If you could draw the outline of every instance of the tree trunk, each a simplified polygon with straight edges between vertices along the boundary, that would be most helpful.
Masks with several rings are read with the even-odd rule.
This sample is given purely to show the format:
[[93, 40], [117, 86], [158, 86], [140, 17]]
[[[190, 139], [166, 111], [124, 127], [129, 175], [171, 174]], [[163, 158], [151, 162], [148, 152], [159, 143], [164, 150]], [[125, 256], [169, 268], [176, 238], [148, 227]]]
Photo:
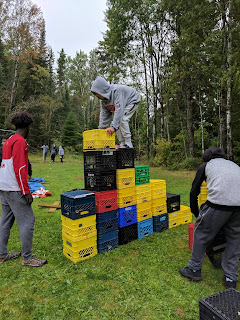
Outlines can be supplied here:
[[204, 142], [204, 133], [203, 120], [203, 116], [201, 103], [200, 90], [199, 92], [199, 104], [200, 118], [201, 132], [202, 148], [202, 152], [203, 154], [205, 149]]
[[194, 134], [193, 121], [193, 117], [192, 112], [193, 114], [192, 106], [191, 95], [191, 91], [189, 87], [187, 85], [185, 94], [187, 111], [187, 128], [188, 140], [189, 146], [190, 156], [193, 157], [195, 156], [194, 149]]
[[18, 76], [19, 62], [19, 58], [17, 58], [15, 62], [14, 73], [12, 86], [11, 90], [10, 101], [10, 111], [14, 109], [15, 107], [16, 100], [16, 96], [18, 81]]
[[228, 30], [227, 61], [227, 69], [228, 73], [227, 86], [227, 101], [226, 112], [227, 132], [227, 150], [228, 158], [231, 159], [233, 158], [232, 143], [232, 129], [231, 125], [232, 111], [232, 83], [231, 68], [231, 64], [232, 44], [232, 16], [233, 0], [229, 0], [229, 4], [228, 23]]

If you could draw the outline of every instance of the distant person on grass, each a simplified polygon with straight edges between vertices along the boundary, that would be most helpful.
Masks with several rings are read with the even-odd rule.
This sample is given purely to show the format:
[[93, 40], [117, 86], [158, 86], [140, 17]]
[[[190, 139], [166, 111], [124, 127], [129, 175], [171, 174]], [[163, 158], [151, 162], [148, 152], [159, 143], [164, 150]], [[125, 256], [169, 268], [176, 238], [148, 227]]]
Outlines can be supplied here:
[[46, 159], [49, 148], [47, 144], [46, 146], [45, 144], [41, 147], [43, 150], [43, 162], [46, 162]]
[[29, 131], [29, 126], [34, 122], [31, 114], [24, 112], [16, 114], [12, 119], [12, 123], [16, 126], [16, 134], [12, 135], [6, 142], [3, 147], [3, 157], [0, 172], [0, 193], [1, 207], [0, 230], [0, 263], [17, 258], [21, 256], [21, 252], [8, 253], [8, 242], [11, 229], [16, 218], [20, 234], [22, 249], [22, 265], [25, 266], [39, 267], [47, 263], [47, 260], [38, 259], [32, 255], [32, 245], [35, 217], [31, 206], [33, 199], [28, 184], [28, 145], [25, 139], [27, 138]]
[[55, 160], [55, 158], [58, 152], [57, 148], [55, 144], [54, 143], [51, 149], [50, 148], [51, 161], [54, 162]]
[[[192, 185], [190, 196], [190, 206], [192, 212], [197, 218], [194, 228], [194, 234], [192, 256], [188, 263], [187, 267], [179, 269], [180, 274], [185, 277], [195, 281], [201, 281], [201, 270], [202, 264], [207, 247], [215, 237], [221, 228], [223, 228], [226, 236], [226, 246], [222, 261], [222, 267], [224, 271], [224, 283], [227, 288], [235, 288], [238, 280], [238, 267], [240, 256], [240, 167], [233, 162], [225, 159], [225, 155], [223, 150], [216, 147], [211, 147], [204, 152], [203, 157], [204, 163], [199, 167]], [[205, 179], [207, 183], [208, 191], [207, 201], [201, 207], [199, 212], [198, 203], [198, 197], [201, 185]]]
[[59, 154], [61, 162], [63, 162], [64, 152], [64, 148], [61, 146], [59, 146]]
[[[101, 106], [99, 124], [98, 129], [107, 129], [108, 136], [112, 136], [112, 135], [116, 130], [117, 137], [120, 143], [120, 148], [128, 147], [133, 148], [133, 145], [131, 141], [131, 134], [129, 126], [129, 121], [137, 109], [140, 101], [140, 96], [137, 91], [133, 88], [123, 85], [114, 84], [110, 84], [102, 77], [98, 76], [93, 83], [91, 88], [91, 92], [101, 100]], [[112, 123], [111, 119], [112, 113], [114, 113]]]

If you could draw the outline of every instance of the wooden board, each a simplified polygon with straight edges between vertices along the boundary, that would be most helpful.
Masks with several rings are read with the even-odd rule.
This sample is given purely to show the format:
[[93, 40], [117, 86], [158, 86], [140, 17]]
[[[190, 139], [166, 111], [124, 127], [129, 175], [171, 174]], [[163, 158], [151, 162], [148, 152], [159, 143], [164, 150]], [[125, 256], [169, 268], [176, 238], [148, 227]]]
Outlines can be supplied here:
[[55, 212], [56, 210], [61, 208], [60, 201], [56, 201], [52, 204], [38, 204], [39, 207], [42, 207], [51, 208], [47, 211], [50, 213]]

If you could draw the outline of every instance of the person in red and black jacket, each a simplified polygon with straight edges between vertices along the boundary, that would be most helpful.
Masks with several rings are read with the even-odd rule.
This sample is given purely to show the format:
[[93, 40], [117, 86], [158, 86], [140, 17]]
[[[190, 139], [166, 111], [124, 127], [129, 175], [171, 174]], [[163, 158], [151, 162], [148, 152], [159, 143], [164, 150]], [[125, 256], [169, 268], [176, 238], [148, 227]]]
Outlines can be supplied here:
[[7, 247], [11, 229], [16, 218], [20, 234], [23, 260], [22, 261], [22, 265], [26, 266], [39, 267], [47, 263], [47, 260], [35, 258], [32, 254], [32, 245], [35, 217], [31, 205], [33, 200], [28, 183], [28, 145], [25, 139], [26, 139], [29, 133], [29, 128], [33, 121], [32, 115], [28, 113], [25, 112], [16, 114], [12, 119], [12, 123], [16, 126], [16, 134], [12, 135], [4, 144], [3, 149], [2, 161], [0, 171], [0, 195], [1, 207], [0, 230], [0, 264], [8, 260], [17, 258], [21, 256], [21, 252], [8, 253]]

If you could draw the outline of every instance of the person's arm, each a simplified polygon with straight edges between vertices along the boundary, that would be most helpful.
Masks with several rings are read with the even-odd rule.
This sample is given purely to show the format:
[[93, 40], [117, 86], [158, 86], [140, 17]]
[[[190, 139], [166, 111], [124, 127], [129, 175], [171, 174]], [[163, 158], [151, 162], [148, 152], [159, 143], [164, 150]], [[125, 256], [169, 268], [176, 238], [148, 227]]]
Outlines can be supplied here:
[[21, 191], [22, 191], [23, 195], [26, 195], [30, 193], [30, 190], [28, 184], [28, 164], [26, 161], [25, 154], [25, 150], [27, 147], [26, 141], [22, 139], [17, 141], [16, 141], [13, 146], [12, 154], [13, 160], [13, 166], [16, 178]]
[[113, 118], [113, 120], [110, 126], [116, 130], [119, 129], [120, 123], [121, 125], [122, 119], [124, 114], [125, 106], [123, 102], [122, 93], [117, 91], [114, 94], [114, 100], [115, 110]]
[[105, 108], [102, 102], [101, 103], [101, 107], [100, 111], [99, 124], [98, 129], [106, 129], [108, 127], [111, 120], [111, 112]]
[[198, 200], [198, 196], [200, 193], [200, 189], [203, 181], [206, 179], [205, 172], [206, 163], [205, 163], [201, 165], [197, 171], [195, 178], [192, 184], [192, 187], [190, 193], [190, 205], [191, 211], [195, 216], [196, 218], [199, 214]]
[[29, 160], [28, 161], [28, 180], [30, 180], [32, 176], [32, 166]]

